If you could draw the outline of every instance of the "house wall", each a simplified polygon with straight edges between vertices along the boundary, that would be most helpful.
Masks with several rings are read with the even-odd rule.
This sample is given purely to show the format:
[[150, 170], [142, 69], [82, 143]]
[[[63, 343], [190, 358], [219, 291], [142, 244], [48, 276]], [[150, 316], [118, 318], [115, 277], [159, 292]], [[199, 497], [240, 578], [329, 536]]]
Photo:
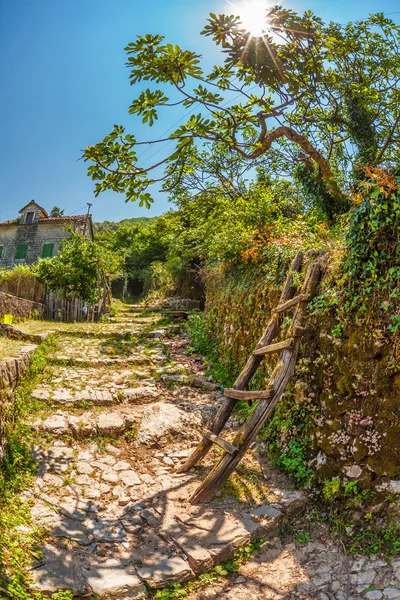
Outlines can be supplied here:
[[[62, 240], [68, 238], [69, 234], [65, 229], [66, 224], [73, 226], [77, 232], [84, 233], [84, 223], [70, 223], [46, 221], [42, 221], [26, 225], [18, 223], [14, 224], [0, 226], [0, 246], [3, 246], [2, 256], [0, 260], [0, 268], [4, 267], [11, 268], [20, 264], [34, 264], [41, 256], [44, 243], [54, 243], [53, 255], [61, 250], [61, 246]], [[27, 250], [26, 258], [21, 260], [15, 259], [16, 249], [19, 244], [27, 244]]]

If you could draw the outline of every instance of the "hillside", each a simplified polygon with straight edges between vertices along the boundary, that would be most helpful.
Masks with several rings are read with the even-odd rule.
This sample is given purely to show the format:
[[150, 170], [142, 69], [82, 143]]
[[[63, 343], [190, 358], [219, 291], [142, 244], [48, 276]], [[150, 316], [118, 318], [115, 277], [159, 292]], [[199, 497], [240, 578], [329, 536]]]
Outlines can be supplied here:
[[155, 221], [159, 217], [136, 217], [128, 219], [124, 219], [118, 222], [109, 221], [99, 222], [94, 222], [94, 229], [95, 233], [102, 234], [106, 232], [114, 232], [118, 230], [122, 226], [135, 226], [144, 224], [148, 224]]

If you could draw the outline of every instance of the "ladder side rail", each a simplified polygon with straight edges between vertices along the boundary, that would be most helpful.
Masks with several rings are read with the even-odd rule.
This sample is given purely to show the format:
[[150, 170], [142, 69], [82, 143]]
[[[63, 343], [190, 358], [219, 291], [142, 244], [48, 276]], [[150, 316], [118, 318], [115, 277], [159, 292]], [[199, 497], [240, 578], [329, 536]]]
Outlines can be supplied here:
[[[293, 285], [294, 279], [293, 273], [300, 272], [303, 261], [303, 253], [299, 251], [296, 255], [291, 264], [279, 302], [281, 303], [295, 296], [296, 290]], [[212, 423], [209, 427], [210, 432], [217, 435], [222, 431], [232, 412], [237, 401], [236, 399], [226, 398], [217, 413]], [[236, 380], [232, 389], [245, 390], [250, 380], [263, 360], [263, 356], [260, 357], [251, 355], [241, 373]], [[202, 460], [211, 448], [214, 443], [204, 436], [201, 441], [192, 454], [177, 471], [179, 473], [185, 472]], [[257, 348], [267, 345], [272, 342], [278, 331], [278, 316], [274, 315], [270, 320], [256, 347]]]
[[[278, 304], [282, 304], [288, 300], [292, 299], [296, 293], [296, 289], [293, 285], [294, 281], [293, 273], [300, 272], [303, 261], [303, 253], [299, 251], [296, 255], [291, 264]], [[263, 356], [251, 355], [248, 360], [245, 366], [233, 385], [233, 389], [237, 389], [241, 390], [245, 389], [260, 365], [264, 357]], [[270, 345], [275, 337], [278, 331], [279, 316], [275, 313], [271, 318], [264, 332], [255, 348], [257, 350], [262, 347]]]
[[[301, 340], [298, 336], [291, 350], [283, 350], [280, 356], [281, 366], [271, 384], [275, 392], [273, 399], [269, 402], [267, 401], [259, 402], [232, 442], [233, 446], [238, 447], [239, 451], [235, 457], [226, 453], [214, 467], [196, 491], [191, 500], [192, 504], [210, 502], [235, 469], [273, 411], [295, 371], [295, 366], [300, 346]], [[316, 262], [309, 267], [302, 289], [308, 290], [312, 298], [315, 294], [321, 274], [321, 268]], [[299, 306], [294, 318], [296, 325], [301, 326], [301, 317], [306, 307]]]

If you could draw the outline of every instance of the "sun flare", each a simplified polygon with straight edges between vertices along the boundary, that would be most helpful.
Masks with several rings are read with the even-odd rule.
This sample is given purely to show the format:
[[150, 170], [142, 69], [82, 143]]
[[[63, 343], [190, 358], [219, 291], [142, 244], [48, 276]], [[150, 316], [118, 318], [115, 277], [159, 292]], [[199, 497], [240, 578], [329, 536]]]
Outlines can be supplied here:
[[270, 3], [265, 0], [242, 0], [241, 4], [235, 3], [235, 8], [244, 28], [254, 37], [259, 37], [268, 31], [268, 25], [266, 21], [266, 11], [270, 4]]

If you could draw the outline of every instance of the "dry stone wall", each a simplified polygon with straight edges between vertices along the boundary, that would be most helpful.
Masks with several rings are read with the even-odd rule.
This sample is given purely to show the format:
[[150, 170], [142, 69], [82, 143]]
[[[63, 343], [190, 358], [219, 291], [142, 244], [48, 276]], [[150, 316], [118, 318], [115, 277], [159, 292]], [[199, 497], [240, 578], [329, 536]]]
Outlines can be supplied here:
[[35, 302], [22, 298], [1, 292], [0, 293], [0, 318], [4, 317], [5, 314], [10, 314], [18, 318], [30, 318], [35, 311], [38, 317], [44, 317], [44, 305], [40, 303]]
[[28, 369], [30, 364], [30, 357], [36, 348], [33, 344], [22, 348], [20, 357], [10, 359], [0, 362], [0, 463], [4, 457], [5, 449], [5, 438], [8, 425], [12, 423], [13, 415], [13, 392], [20, 379]]
[[[400, 353], [399, 340], [383, 331], [377, 323], [366, 325], [355, 321], [352, 327], [341, 335], [334, 335], [335, 319], [332, 313], [322, 317], [312, 314], [309, 321], [315, 333], [303, 342], [300, 358], [292, 384], [283, 398], [282, 423], [276, 422], [278, 444], [282, 451], [286, 451], [291, 440], [309, 439], [309, 465], [322, 481], [340, 476], [344, 481], [358, 481], [362, 487], [384, 492], [400, 492]], [[217, 340], [221, 360], [233, 376], [237, 375], [257, 342], [270, 316], [271, 309], [276, 305], [285, 270], [276, 274], [275, 283], [263, 271], [239, 270], [228, 272], [221, 269], [208, 275], [205, 315], [211, 337]], [[263, 362], [264, 372], [258, 373], [257, 387], [265, 385], [268, 375], [276, 361], [276, 357]], [[284, 415], [302, 415], [296, 419]]]

